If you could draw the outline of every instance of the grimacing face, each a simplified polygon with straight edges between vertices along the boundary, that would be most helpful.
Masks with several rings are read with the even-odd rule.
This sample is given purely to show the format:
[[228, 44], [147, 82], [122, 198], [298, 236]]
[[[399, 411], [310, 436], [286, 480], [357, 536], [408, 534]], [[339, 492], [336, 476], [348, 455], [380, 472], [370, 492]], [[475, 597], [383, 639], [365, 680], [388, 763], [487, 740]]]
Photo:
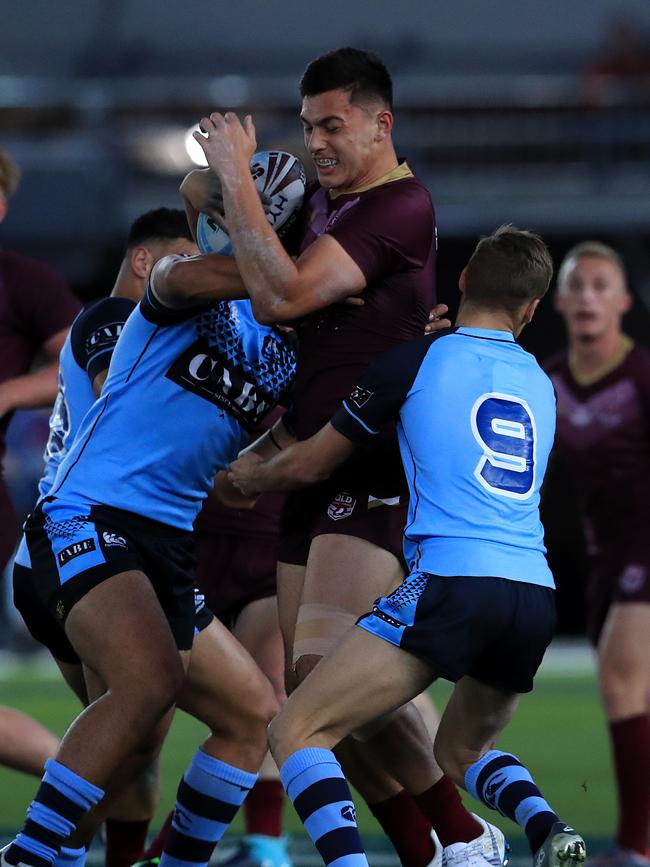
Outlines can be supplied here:
[[303, 99], [301, 115], [304, 131], [305, 146], [313, 159], [321, 186], [330, 189], [355, 189], [377, 179], [376, 164], [383, 156], [382, 144], [392, 129], [392, 115], [389, 110], [378, 103], [351, 103], [349, 90], [336, 89]]
[[622, 315], [630, 308], [632, 299], [627, 289], [623, 273], [617, 263], [603, 256], [586, 254], [578, 257], [561, 274], [562, 281], [558, 286], [555, 298], [555, 308], [563, 316], [570, 338], [587, 342], [595, 341], [605, 335], [620, 332]]

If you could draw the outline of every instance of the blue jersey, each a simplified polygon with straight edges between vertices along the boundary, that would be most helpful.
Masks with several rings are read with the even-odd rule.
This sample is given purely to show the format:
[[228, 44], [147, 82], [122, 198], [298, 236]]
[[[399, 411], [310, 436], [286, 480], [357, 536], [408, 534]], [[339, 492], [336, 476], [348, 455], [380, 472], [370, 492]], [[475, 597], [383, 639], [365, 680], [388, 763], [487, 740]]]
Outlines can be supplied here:
[[72, 447], [60, 465], [51, 494], [64, 502], [90, 506], [100, 504], [130, 511], [178, 528], [190, 530], [202, 502], [211, 488], [216, 471], [235, 458], [246, 437], [245, 430], [254, 428], [262, 417], [284, 397], [293, 382], [296, 355], [291, 341], [273, 327], [261, 325], [254, 319], [249, 301], [219, 302], [204, 308], [172, 309], [161, 304], [149, 287], [144, 298], [127, 321], [113, 354], [109, 373], [100, 397], [86, 415]]
[[539, 515], [539, 494], [555, 432], [555, 395], [551, 382], [532, 356], [520, 347], [509, 332], [460, 327], [396, 347], [373, 364], [331, 422], [345, 436], [360, 443], [373, 439], [385, 422], [397, 416], [401, 455], [410, 488], [409, 516], [405, 531], [404, 551], [411, 570], [447, 576], [493, 576], [552, 587], [554, 582], [546, 561], [542, 527]]
[[95, 395], [92, 386], [95, 377], [109, 366], [112, 353], [126, 320], [135, 306], [134, 302], [124, 298], [110, 296], [93, 303], [79, 313], [72, 325], [60, 354], [58, 376], [58, 393], [49, 421], [50, 432], [44, 455], [44, 473], [39, 483], [39, 492], [41, 496], [47, 495], [51, 489], [58, 467], [75, 437], [84, 416], [95, 401]]
[[[38, 486], [40, 497], [46, 496], [52, 487], [59, 465], [65, 456], [77, 433], [83, 418], [95, 401], [95, 395], [92, 386], [95, 377], [109, 366], [112, 353], [126, 320], [135, 306], [134, 302], [125, 298], [110, 296], [90, 304], [79, 313], [73, 322], [59, 357], [58, 382], [58, 392], [49, 421], [50, 431], [44, 454], [44, 471]], [[28, 549], [23, 535], [15, 557], [15, 562], [26, 567], [31, 567]]]

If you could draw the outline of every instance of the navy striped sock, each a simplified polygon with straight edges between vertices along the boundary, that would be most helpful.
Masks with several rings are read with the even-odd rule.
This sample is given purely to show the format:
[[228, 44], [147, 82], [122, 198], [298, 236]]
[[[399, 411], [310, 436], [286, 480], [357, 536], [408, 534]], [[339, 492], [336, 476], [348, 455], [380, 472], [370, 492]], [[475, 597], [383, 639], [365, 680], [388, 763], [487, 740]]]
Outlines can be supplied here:
[[22, 830], [5, 852], [5, 859], [10, 864], [24, 863], [37, 867], [50, 867], [59, 853], [63, 842], [74, 830], [80, 820], [104, 795], [103, 790], [84, 779], [55, 760], [50, 758], [45, 764], [45, 773], [37, 793], [28, 810], [27, 819]]
[[540, 848], [554, 823], [560, 820], [543, 797], [525, 766], [513, 755], [492, 749], [466, 771], [465, 784], [468, 792], [488, 806], [519, 824], [525, 831], [531, 849], [534, 853]]
[[216, 844], [220, 840], [257, 779], [257, 775], [237, 768], [212, 757], [199, 749], [193, 758], [179, 786], [172, 824], [167, 836], [159, 867], [196, 867], [207, 864]]
[[306, 748], [293, 753], [284, 764], [280, 771], [281, 780], [300, 818], [326, 865], [334, 864], [338, 867], [367, 867], [367, 861], [356, 822], [356, 815], [349, 788], [340, 766], [333, 753], [329, 750], [318, 748]]

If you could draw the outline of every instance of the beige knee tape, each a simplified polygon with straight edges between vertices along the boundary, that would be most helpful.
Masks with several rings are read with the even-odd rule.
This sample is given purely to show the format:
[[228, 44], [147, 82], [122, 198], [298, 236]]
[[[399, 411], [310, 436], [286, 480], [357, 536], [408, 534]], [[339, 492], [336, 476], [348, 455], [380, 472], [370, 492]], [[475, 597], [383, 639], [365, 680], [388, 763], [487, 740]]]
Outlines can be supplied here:
[[357, 616], [343, 609], [333, 606], [316, 603], [309, 603], [301, 606], [299, 610], [295, 631], [292, 660], [294, 668], [299, 658], [303, 656], [312, 655], [322, 657], [326, 656], [357, 620]]

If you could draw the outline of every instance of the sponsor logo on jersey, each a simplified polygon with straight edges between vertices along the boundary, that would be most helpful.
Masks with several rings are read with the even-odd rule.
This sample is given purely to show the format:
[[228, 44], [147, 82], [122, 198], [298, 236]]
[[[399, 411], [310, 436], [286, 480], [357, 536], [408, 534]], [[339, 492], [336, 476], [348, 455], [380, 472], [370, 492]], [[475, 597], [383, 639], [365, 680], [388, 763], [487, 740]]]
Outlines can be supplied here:
[[336, 521], [350, 517], [356, 505], [356, 499], [346, 493], [343, 492], [338, 494], [328, 507], [327, 513], [329, 518]]
[[102, 537], [106, 546], [127, 548], [128, 546], [126, 541], [123, 537], [118, 535], [119, 534], [104, 531], [102, 534]]
[[61, 550], [57, 555], [58, 562], [61, 567], [77, 557], [95, 550], [96, 547], [94, 539], [88, 538], [72, 544]]
[[349, 402], [358, 408], [363, 407], [374, 394], [371, 390], [358, 386], [357, 385], [350, 395]]
[[93, 355], [99, 350], [113, 347], [116, 343], [123, 329], [124, 323], [120, 321], [106, 324], [89, 335], [86, 340], [86, 350], [89, 355]]
[[343, 818], [352, 823], [356, 822], [356, 812], [354, 806], [351, 804], [342, 807], [340, 813]]
[[189, 391], [221, 408], [248, 427], [256, 425], [259, 421], [275, 404], [275, 399], [247, 377], [241, 369], [229, 361], [213, 346], [204, 338], [200, 338], [175, 360], [164, 376]]
[[645, 567], [640, 564], [629, 564], [624, 570], [619, 579], [619, 584], [622, 591], [627, 594], [632, 594], [637, 592], [642, 589], [647, 579], [647, 575]]

